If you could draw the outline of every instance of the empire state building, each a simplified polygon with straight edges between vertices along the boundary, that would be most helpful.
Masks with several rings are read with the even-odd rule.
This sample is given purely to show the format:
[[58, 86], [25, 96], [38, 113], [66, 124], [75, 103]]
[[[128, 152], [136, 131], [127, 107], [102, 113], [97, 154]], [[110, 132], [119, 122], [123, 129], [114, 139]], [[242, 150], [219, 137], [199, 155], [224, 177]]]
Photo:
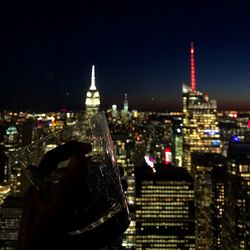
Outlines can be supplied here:
[[87, 91], [85, 103], [85, 117], [87, 118], [92, 116], [99, 112], [100, 100], [100, 96], [99, 92], [96, 87], [95, 82], [95, 67], [96, 66], [92, 65], [91, 83], [91, 85], [88, 91]]

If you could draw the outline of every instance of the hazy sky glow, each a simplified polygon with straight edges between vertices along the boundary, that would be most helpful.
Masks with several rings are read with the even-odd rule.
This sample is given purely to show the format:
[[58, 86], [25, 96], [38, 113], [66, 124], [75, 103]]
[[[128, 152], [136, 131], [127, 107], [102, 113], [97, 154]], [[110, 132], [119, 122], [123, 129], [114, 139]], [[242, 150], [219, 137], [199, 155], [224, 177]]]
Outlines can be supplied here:
[[[124, 93], [128, 93], [129, 109], [158, 110], [181, 110], [181, 84], [190, 82], [189, 66], [189, 51], [190, 41], [194, 41], [195, 47], [195, 53], [197, 89], [216, 99], [220, 109], [250, 109], [250, 7], [242, 1], [236, 1], [232, 4], [227, 1], [199, 1], [200, 3], [189, 1], [178, 4], [166, 5], [147, 4], [131, 4], [121, 1], [119, 6], [112, 3], [93, 6], [85, 2], [80, 6], [63, 6], [58, 10], [57, 6], [49, 6], [50, 13], [46, 14], [47, 7], [39, 8], [37, 15], [30, 16], [24, 12], [22, 16], [13, 13], [4, 17], [1, 24], [0, 59], [0, 109], [56, 110], [63, 108], [78, 110], [82, 109], [86, 91], [90, 85], [91, 65], [96, 64], [96, 83], [101, 95], [102, 108], [106, 108], [115, 103], [121, 109]], [[71, 15], [71, 11], [78, 9], [76, 16]]]

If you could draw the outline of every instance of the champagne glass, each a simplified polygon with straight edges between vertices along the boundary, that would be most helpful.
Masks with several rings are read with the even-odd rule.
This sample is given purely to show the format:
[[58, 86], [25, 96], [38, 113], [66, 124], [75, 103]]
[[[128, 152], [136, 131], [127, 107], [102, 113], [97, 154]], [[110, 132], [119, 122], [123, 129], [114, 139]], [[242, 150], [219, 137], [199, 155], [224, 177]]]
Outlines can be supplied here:
[[105, 114], [103, 111], [88, 119], [76, 123], [62, 130], [47, 136], [25, 147], [12, 155], [12, 162], [20, 166], [40, 195], [44, 199], [49, 201], [53, 195], [60, 180], [64, 172], [68, 165], [68, 160], [59, 163], [53, 171], [44, 169], [38, 167], [45, 154], [52, 149], [73, 140], [85, 143], [90, 143], [92, 146], [92, 151], [86, 156], [90, 159], [88, 169], [87, 184], [89, 195], [86, 206], [86, 199], [83, 203], [80, 195], [77, 203], [72, 204], [72, 213], [70, 217], [70, 222], [68, 226], [68, 236], [72, 245], [103, 245], [121, 235], [128, 227], [130, 223], [130, 218], [126, 198], [122, 188], [119, 172], [116, 162], [116, 158], [114, 152], [114, 148]]

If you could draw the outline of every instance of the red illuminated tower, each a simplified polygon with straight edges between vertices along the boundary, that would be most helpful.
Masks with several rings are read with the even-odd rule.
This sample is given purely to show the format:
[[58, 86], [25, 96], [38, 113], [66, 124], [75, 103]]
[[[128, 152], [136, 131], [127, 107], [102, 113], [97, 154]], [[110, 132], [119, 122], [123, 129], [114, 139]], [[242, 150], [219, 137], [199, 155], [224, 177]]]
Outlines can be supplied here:
[[183, 156], [182, 161], [187, 170], [192, 172], [191, 154], [194, 152], [215, 153], [221, 153], [222, 147], [220, 140], [220, 135], [217, 118], [217, 107], [216, 100], [210, 98], [206, 95], [196, 89], [195, 69], [194, 50], [194, 45], [191, 41], [190, 54], [191, 78], [190, 86], [183, 85], [183, 126], [182, 130], [183, 140], [183, 150], [182, 154]]
[[191, 48], [190, 52], [191, 56], [190, 60], [191, 68], [191, 87], [192, 91], [195, 91], [196, 89], [196, 85], [195, 72], [195, 68], [194, 53], [194, 44], [195, 43], [191, 42]]

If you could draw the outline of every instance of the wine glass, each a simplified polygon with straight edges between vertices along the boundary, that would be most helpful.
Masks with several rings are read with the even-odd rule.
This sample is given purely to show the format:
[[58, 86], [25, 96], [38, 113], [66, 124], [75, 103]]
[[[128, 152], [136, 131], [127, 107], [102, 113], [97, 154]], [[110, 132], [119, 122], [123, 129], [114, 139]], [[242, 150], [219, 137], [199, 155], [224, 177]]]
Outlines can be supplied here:
[[[53, 170], [38, 167], [46, 153], [52, 149], [73, 140], [85, 143], [90, 143], [92, 146], [92, 151], [86, 156], [90, 159], [88, 168], [87, 185], [89, 194], [86, 206], [86, 200], [82, 203], [82, 196], [77, 197], [78, 201], [72, 205], [72, 212], [68, 229], [68, 236], [72, 244], [79, 245], [87, 244], [98, 245], [102, 245], [114, 239], [125, 231], [128, 227], [130, 223], [130, 218], [126, 198], [122, 188], [119, 170], [116, 163], [116, 158], [114, 152], [114, 148], [105, 114], [103, 111], [92, 117], [78, 122], [59, 131], [45, 137], [25, 147], [21, 150], [12, 154], [12, 162], [20, 166], [32, 184], [40, 195], [45, 201], [49, 201], [53, 195], [60, 180], [68, 165], [68, 159], [58, 164]], [[97, 236], [99, 240], [96, 241]]]

